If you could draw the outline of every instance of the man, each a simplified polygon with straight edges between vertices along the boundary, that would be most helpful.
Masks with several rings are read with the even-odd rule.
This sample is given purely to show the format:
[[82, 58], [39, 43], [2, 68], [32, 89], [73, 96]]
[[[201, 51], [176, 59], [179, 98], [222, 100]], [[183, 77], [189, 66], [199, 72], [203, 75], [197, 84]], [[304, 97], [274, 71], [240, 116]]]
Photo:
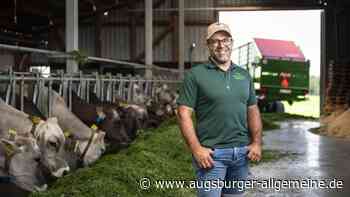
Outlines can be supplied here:
[[[244, 191], [242, 188], [234, 187], [215, 187], [219, 180], [225, 181], [244, 180], [248, 177], [248, 159], [258, 162], [261, 158], [261, 131], [262, 129], [260, 115], [257, 105], [254, 88], [251, 77], [247, 71], [232, 63], [230, 59], [233, 45], [233, 41], [230, 29], [227, 25], [220, 23], [214, 23], [209, 26], [206, 39], [210, 55], [208, 63], [195, 66], [191, 70], [186, 73], [182, 89], [178, 101], [178, 119], [181, 131], [184, 138], [193, 155], [193, 162], [199, 187], [197, 189], [198, 193], [198, 197], [222, 197], [242, 196]], [[192, 112], [195, 111], [196, 119], [196, 129], [192, 120]]]

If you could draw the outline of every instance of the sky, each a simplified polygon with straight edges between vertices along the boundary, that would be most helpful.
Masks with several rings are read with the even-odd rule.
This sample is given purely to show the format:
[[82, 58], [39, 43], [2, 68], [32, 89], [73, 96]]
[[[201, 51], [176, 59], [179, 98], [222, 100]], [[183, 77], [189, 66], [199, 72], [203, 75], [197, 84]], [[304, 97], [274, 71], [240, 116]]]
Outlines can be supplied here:
[[310, 60], [310, 75], [319, 76], [320, 74], [320, 57], [321, 19], [321, 10], [308, 10], [306, 11], [250, 11], [220, 12], [219, 17], [219, 21], [229, 25], [233, 35], [234, 41], [234, 48], [251, 41], [253, 37], [272, 39], [289, 40], [294, 41], [296, 45], [300, 47], [306, 58]]

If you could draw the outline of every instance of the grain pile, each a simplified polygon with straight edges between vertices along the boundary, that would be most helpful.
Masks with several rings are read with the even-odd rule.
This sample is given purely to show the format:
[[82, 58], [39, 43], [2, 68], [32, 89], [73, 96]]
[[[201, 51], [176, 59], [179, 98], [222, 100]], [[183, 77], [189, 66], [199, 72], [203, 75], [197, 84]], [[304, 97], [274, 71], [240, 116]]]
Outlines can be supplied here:
[[329, 78], [327, 86], [326, 95], [326, 99], [325, 104], [323, 107], [323, 111], [326, 115], [321, 116], [320, 121], [322, 126], [321, 129], [321, 133], [325, 135], [339, 137], [350, 137], [350, 82], [350, 66], [335, 66], [331, 63], [329, 66]]

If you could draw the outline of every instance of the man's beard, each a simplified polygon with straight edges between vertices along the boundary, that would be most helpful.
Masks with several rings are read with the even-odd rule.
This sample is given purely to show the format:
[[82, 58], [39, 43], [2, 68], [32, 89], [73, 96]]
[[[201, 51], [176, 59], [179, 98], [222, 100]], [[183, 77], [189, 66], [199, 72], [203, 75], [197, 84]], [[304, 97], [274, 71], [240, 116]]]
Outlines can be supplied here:
[[223, 56], [221, 57], [223, 58], [217, 57], [219, 56], [215, 54], [217, 53], [213, 53], [212, 56], [216, 62], [220, 64], [224, 64], [231, 60], [230, 56], [231, 52], [226, 52], [228, 53]]

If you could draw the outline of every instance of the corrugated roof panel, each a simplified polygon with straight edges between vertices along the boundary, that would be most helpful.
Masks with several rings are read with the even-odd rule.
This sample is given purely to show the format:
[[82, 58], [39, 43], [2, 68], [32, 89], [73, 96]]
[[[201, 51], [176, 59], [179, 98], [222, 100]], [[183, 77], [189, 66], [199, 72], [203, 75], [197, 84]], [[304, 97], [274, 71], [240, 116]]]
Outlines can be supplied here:
[[83, 51], [89, 56], [95, 56], [95, 28], [92, 26], [84, 26], [79, 28], [79, 48]]
[[[162, 62], [167, 61], [171, 61], [172, 59], [172, 33], [168, 33], [159, 44], [158, 46], [154, 47], [154, 51], [153, 56], [154, 61], [158, 61]], [[154, 39], [163, 32], [169, 27], [157, 27], [159, 28], [154, 28]]]
[[[185, 20], [194, 21], [208, 21], [210, 22], [215, 21], [215, 12], [213, 11], [206, 11], [200, 10], [198, 11], [186, 11], [185, 14]], [[214, 6], [213, 0], [193, 0], [189, 1], [185, 1], [185, 8], [210, 8]]]
[[136, 27], [136, 39], [133, 41], [136, 42], [136, 51], [135, 53], [137, 58], [143, 51], [144, 53], [145, 43], [144, 39], [145, 35], [145, 30], [144, 26], [140, 26]]
[[129, 59], [129, 32], [127, 27], [106, 27], [102, 30], [101, 34], [102, 38], [102, 57], [110, 58], [115, 59]]
[[8, 69], [14, 65], [14, 57], [13, 53], [10, 52], [6, 50], [0, 49], [0, 71], [8, 71]]
[[195, 43], [195, 47], [192, 52], [192, 61], [196, 62], [200, 62], [207, 61], [209, 54], [206, 44], [205, 40], [205, 36], [207, 31], [207, 27], [201, 26], [186, 26], [185, 29], [185, 61], [189, 61], [190, 48], [191, 48], [192, 43]]

